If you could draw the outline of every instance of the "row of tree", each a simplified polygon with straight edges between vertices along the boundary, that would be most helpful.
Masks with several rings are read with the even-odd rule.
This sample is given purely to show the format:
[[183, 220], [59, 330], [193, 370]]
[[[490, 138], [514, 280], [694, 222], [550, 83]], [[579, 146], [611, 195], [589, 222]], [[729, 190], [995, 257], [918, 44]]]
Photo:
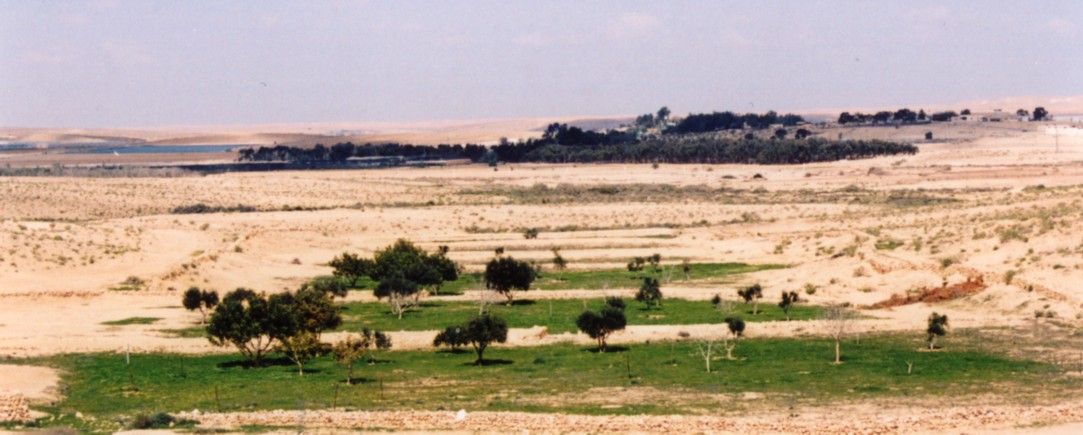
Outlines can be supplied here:
[[[837, 120], [838, 124], [885, 124], [889, 123], [905, 124], [929, 121], [938, 122], [947, 122], [960, 115], [971, 115], [971, 111], [967, 108], [958, 114], [953, 111], [943, 111], [927, 115], [924, 110], [920, 110], [916, 113], [906, 107], [893, 112], [883, 111], [867, 114], [857, 112], [853, 113], [847, 112], [841, 112]], [[1033, 121], [1041, 121], [1049, 119], [1049, 112], [1043, 107], [1037, 107], [1031, 112], [1021, 108], [1016, 111], [1016, 116], [1027, 118]]]
[[740, 114], [728, 111], [723, 112], [713, 112], [709, 114], [690, 114], [681, 120], [674, 126], [666, 130], [667, 133], [685, 134], [748, 129], [764, 129], [779, 124], [786, 126], [794, 126], [806, 122], [801, 116], [794, 114], [780, 115], [773, 111], [769, 111], [763, 114], [749, 113]]

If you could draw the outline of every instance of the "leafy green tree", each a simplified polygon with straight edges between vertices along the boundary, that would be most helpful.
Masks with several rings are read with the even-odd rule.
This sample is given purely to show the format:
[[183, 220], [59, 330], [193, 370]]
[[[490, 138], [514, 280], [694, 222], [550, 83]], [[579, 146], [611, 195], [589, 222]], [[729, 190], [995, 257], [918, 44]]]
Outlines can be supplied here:
[[531, 227], [533, 228], [528, 228], [523, 231], [523, 235], [525, 239], [537, 239], [537, 238], [539, 234], [539, 230], [536, 228]]
[[664, 124], [667, 119], [671, 113], [669, 108], [663, 105], [657, 112], [656, 117], [657, 124]]
[[528, 291], [538, 274], [532, 265], [524, 261], [520, 261], [508, 256], [491, 259], [487, 265], [484, 274], [485, 287], [504, 295], [507, 299], [507, 304], [511, 305], [513, 298], [512, 290]]
[[948, 319], [947, 315], [940, 315], [934, 311], [928, 318], [927, 337], [929, 351], [935, 349], [935, 345], [937, 337], [946, 335], [948, 326]]
[[754, 285], [738, 289], [737, 294], [746, 304], [751, 303], [753, 304], [753, 309], [752, 314], [754, 315], [758, 314], [758, 302], [763, 296], [763, 287], [758, 283], [754, 284]]
[[599, 353], [607, 351], [607, 337], [616, 331], [625, 329], [627, 322], [624, 312], [625, 305], [622, 299], [615, 297], [608, 297], [599, 314], [589, 310], [585, 310], [577, 319], [576, 323], [579, 330], [585, 333], [593, 339], [597, 340]]
[[444, 282], [458, 280], [459, 266], [446, 256], [447, 246], [441, 246], [436, 254], [430, 254], [406, 240], [400, 239], [390, 246], [377, 251], [374, 255], [368, 275], [379, 282], [373, 294], [379, 298], [388, 298], [392, 307], [392, 311], [400, 318], [406, 309], [417, 304], [421, 289], [428, 288], [438, 293]]
[[460, 266], [446, 256], [446, 246], [443, 246], [440, 252], [434, 255], [430, 255], [427, 259], [428, 266], [437, 272], [441, 276], [441, 281], [433, 286], [434, 294], [438, 294], [444, 282], [455, 281], [459, 278]]
[[413, 305], [416, 301], [415, 297], [420, 291], [417, 283], [399, 276], [393, 276], [381, 280], [374, 291], [374, 295], [379, 299], [387, 298], [393, 313], [401, 320], [404, 312]]
[[336, 329], [342, 324], [341, 309], [334, 304], [333, 297], [331, 293], [311, 287], [304, 286], [295, 293], [284, 293], [272, 295], [269, 299], [287, 306], [294, 317], [299, 330], [313, 335], [318, 342], [322, 332]]
[[783, 128], [778, 128], [780, 129], [776, 129], [774, 133], [774, 137], [780, 140], [785, 139], [787, 135], [787, 130]]
[[1034, 120], [1039, 121], [1046, 120], [1049, 115], [1047, 110], [1043, 107], [1037, 107], [1033, 110], [1032, 115]]
[[346, 380], [347, 385], [351, 385], [353, 377], [353, 367], [356, 362], [368, 355], [370, 364], [375, 362], [375, 351], [390, 349], [392, 345], [390, 337], [380, 331], [370, 330], [365, 327], [356, 337], [352, 336], [348, 336], [344, 339], [333, 346], [332, 351], [336, 362], [347, 367], [348, 371]]
[[[724, 343], [727, 353], [727, 360], [733, 360], [732, 352], [735, 348], [738, 340], [742, 337], [746, 326], [744, 321], [739, 317], [727, 317], [723, 320], [727, 325], [730, 334], [725, 339]], [[730, 340], [732, 335], [732, 343]]]
[[302, 290], [307, 289], [311, 289], [319, 292], [328, 294], [334, 297], [346, 297], [350, 283], [346, 278], [331, 276], [316, 277], [302, 285]]
[[786, 320], [790, 320], [790, 310], [795, 303], [799, 301], [799, 297], [797, 292], [793, 291], [787, 292], [782, 292], [781, 300], [778, 305], [782, 309], [786, 316]]
[[656, 306], [661, 307], [662, 294], [659, 282], [656, 278], [650, 277], [644, 277], [643, 282], [639, 290], [634, 297], [636, 301], [644, 303], [648, 310]]
[[647, 258], [647, 261], [656, 274], [661, 271], [661, 267], [660, 263], [662, 258], [660, 254], [655, 253]]
[[370, 275], [374, 280], [381, 281], [394, 277], [409, 280], [421, 287], [428, 287], [440, 284], [443, 280], [442, 272], [434, 268], [427, 252], [404, 239], [400, 239], [392, 245], [376, 252], [374, 256], [374, 266]]
[[336, 257], [328, 263], [334, 270], [333, 273], [335, 277], [341, 277], [346, 280], [350, 286], [355, 285], [358, 279], [371, 274], [375, 265], [372, 260], [363, 258], [351, 253], [345, 252]]
[[470, 343], [466, 333], [466, 328], [460, 325], [446, 327], [444, 331], [439, 332], [435, 337], [433, 343], [434, 347], [446, 346], [450, 347], [452, 351], [457, 351], [459, 347], [464, 346]]
[[347, 335], [345, 339], [335, 344], [332, 348], [332, 353], [336, 362], [341, 365], [346, 366], [348, 371], [346, 381], [347, 385], [352, 385], [354, 364], [364, 356], [368, 349], [361, 340]]
[[268, 297], [269, 304], [280, 307], [285, 307], [293, 318], [292, 323], [297, 329], [291, 334], [285, 334], [278, 338], [278, 343], [275, 348], [298, 366], [299, 374], [303, 376], [304, 365], [310, 360], [326, 353], [329, 349], [320, 340], [321, 334], [325, 331], [333, 330], [341, 326], [342, 320], [339, 307], [334, 304], [332, 292], [306, 285], [295, 293], [280, 293]]
[[642, 257], [635, 257], [627, 263], [627, 270], [630, 272], [637, 272], [643, 270], [644, 264], [648, 261]]
[[280, 298], [269, 298], [262, 294], [258, 294], [251, 290], [240, 288], [227, 294], [211, 314], [207, 328], [208, 340], [213, 344], [219, 346], [234, 345], [252, 366], [259, 367], [265, 354], [271, 350], [280, 339], [296, 335], [300, 330], [296, 317], [291, 311], [291, 307]]
[[190, 287], [184, 294], [182, 300], [182, 304], [184, 308], [190, 311], [200, 310], [201, 316], [201, 325], [206, 324], [208, 314], [219, 302], [218, 292], [201, 290], [197, 287]]
[[291, 336], [281, 337], [275, 349], [283, 354], [298, 367], [298, 375], [303, 376], [304, 372], [304, 367], [307, 362], [326, 353], [327, 347], [321, 342], [316, 334], [303, 330]]
[[508, 327], [506, 321], [500, 317], [486, 312], [485, 314], [471, 318], [464, 326], [465, 334], [468, 341], [474, 348], [478, 356], [475, 365], [479, 365], [483, 364], [483, 353], [491, 343], [503, 343], [507, 340]]

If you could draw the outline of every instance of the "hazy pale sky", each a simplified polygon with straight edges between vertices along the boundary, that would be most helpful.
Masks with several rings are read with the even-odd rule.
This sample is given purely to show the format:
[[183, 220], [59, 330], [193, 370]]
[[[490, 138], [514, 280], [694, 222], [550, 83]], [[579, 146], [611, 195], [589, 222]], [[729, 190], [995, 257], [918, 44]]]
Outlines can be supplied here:
[[675, 114], [716, 110], [754, 111], [925, 103], [930, 104], [1015, 96], [1083, 95], [1083, 1], [658, 1], [134, 1], [0, 1], [0, 126], [100, 127], [368, 120], [424, 120], [647, 113], [667, 104]]

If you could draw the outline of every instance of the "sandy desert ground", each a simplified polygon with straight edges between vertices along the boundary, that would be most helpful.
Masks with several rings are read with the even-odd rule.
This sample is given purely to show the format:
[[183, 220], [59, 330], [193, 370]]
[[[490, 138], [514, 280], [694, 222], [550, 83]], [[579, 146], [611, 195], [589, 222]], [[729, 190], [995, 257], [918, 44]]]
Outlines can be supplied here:
[[[979, 280], [988, 286], [976, 295], [935, 305], [936, 310], [950, 314], [954, 328], [1034, 324], [1036, 312], [1071, 345], [1051, 347], [1038, 358], [1071, 357], [1083, 347], [1078, 332], [1083, 324], [1083, 137], [1072, 127], [1010, 122], [937, 125], [932, 142], [922, 139], [929, 127], [825, 129], [822, 135], [914, 141], [921, 148], [919, 155], [788, 166], [698, 165], [502, 165], [495, 169], [479, 165], [428, 168], [229, 174], [172, 178], [122, 178], [0, 177], [0, 358], [105, 351], [229, 352], [197, 338], [178, 338], [163, 331], [194, 326], [199, 317], [179, 307], [180, 292], [192, 285], [224, 291], [242, 286], [272, 292], [289, 290], [314, 277], [331, 273], [325, 262], [345, 250], [366, 254], [403, 237], [429, 249], [448, 244], [451, 258], [476, 271], [498, 246], [518, 257], [546, 262], [556, 246], [574, 269], [620, 267], [632, 256], [662, 252], [666, 261], [774, 263], [790, 267], [748, 274], [730, 288], [674, 283], [666, 288], [667, 296], [703, 300], [755, 280], [771, 291], [817, 287], [808, 303], [846, 302], [862, 307], [919, 289]], [[891, 309], [862, 310], [864, 331], [920, 330], [930, 307], [918, 304]], [[0, 365], [0, 389], [14, 389], [41, 400], [58, 378], [53, 371]], [[679, 330], [706, 337], [718, 329], [692, 326], [636, 326], [614, 336], [616, 343], [675, 338]], [[804, 322], [749, 325], [749, 336], [791, 336], [815, 332]], [[508, 345], [532, 345], [563, 341], [590, 342], [583, 335], [555, 334], [540, 338], [530, 329], [514, 330]], [[172, 214], [172, 208], [197, 203], [226, 206], [251, 205], [262, 211], [252, 213]], [[398, 348], [426, 348], [434, 331], [395, 333]], [[814, 430], [803, 426], [773, 427], [768, 416], [743, 422], [733, 430]], [[1008, 418], [991, 418], [988, 425], [976, 420], [958, 430], [1014, 430]], [[106, 326], [103, 322], [139, 316], [163, 319], [150, 325]], [[1080, 421], [1079, 404], [1068, 404], [1070, 417], [1027, 422], [1069, 424]], [[532, 297], [574, 297], [584, 293], [574, 291], [533, 293]], [[412, 429], [477, 430], [473, 427], [406, 425]], [[535, 241], [522, 238], [523, 227], [538, 227], [542, 233]], [[124, 290], [131, 276], [146, 284], [141, 290]], [[474, 300], [483, 292], [479, 288], [456, 298]], [[633, 288], [612, 288], [606, 293], [630, 295]], [[879, 412], [872, 408], [854, 418], [871, 418]], [[916, 426], [931, 432], [937, 425]]]

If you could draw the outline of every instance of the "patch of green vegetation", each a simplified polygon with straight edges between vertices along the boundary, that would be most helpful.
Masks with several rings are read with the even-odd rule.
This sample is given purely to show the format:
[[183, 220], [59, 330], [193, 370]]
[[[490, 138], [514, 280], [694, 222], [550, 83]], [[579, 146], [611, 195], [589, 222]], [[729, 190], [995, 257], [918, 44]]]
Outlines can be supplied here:
[[893, 250], [905, 244], [903, 242], [890, 237], [884, 237], [878, 239], [875, 243], [875, 248], [878, 250]]
[[192, 327], [177, 329], [172, 329], [162, 330], [161, 332], [173, 337], [182, 338], [204, 338], [207, 336], [205, 327], [199, 326], [197, 327]]
[[[712, 286], [733, 283], [733, 276], [765, 270], [782, 269], [787, 266], [774, 264], [754, 265], [742, 263], [691, 263], [687, 281], [681, 265], [663, 265], [661, 272], [653, 273], [648, 270], [631, 272], [624, 268], [597, 270], [585, 270], [543, 271], [532, 284], [532, 290], [567, 290], [572, 289], [595, 290], [618, 288], [638, 288], [644, 276], [657, 276], [661, 274], [671, 274], [674, 283], [684, 286]], [[466, 290], [479, 290], [484, 289], [482, 273], [478, 272], [461, 273], [457, 281], [445, 282], [438, 294], [442, 295], [460, 295]], [[372, 289], [378, 284], [365, 276], [355, 283], [355, 288]]]
[[103, 322], [100, 324], [110, 326], [140, 325], [145, 325], [152, 324], [162, 319], [161, 318], [153, 317], [131, 317], [127, 318], [118, 320]]
[[[20, 363], [46, 364], [62, 369], [61, 389], [65, 398], [49, 411], [59, 413], [81, 412], [99, 418], [117, 418], [151, 410], [174, 413], [193, 409], [231, 411], [339, 408], [373, 410], [434, 409], [508, 410], [596, 414], [723, 412], [711, 398], [753, 392], [763, 392], [769, 400], [787, 403], [802, 401], [822, 403], [884, 397], [962, 397], [994, 393], [1014, 397], [1051, 394], [1079, 388], [1080, 380], [1061, 377], [1055, 365], [986, 353], [949, 341], [946, 349], [935, 352], [921, 351], [924, 337], [920, 334], [865, 337], [843, 343], [843, 364], [833, 365], [834, 342], [827, 339], [756, 339], [739, 341], [734, 352], [735, 360], [718, 359], [713, 365], [715, 372], [706, 373], [694, 341], [642, 343], [600, 354], [591, 347], [566, 344], [537, 347], [494, 347], [485, 354], [492, 362], [485, 366], [472, 366], [472, 352], [394, 351], [381, 354], [377, 363], [355, 366], [355, 386], [344, 384], [345, 369], [324, 356], [310, 363], [304, 376], [298, 376], [293, 365], [282, 359], [260, 369], [245, 368], [237, 355], [190, 356], [166, 354], [132, 354], [130, 366], [120, 354], [89, 354], [53, 356]], [[628, 402], [620, 408], [604, 409], [597, 406], [597, 388], [627, 388]], [[652, 405], [639, 405], [642, 393], [661, 398]]]
[[[344, 322], [341, 329], [351, 331], [359, 330], [365, 327], [385, 331], [408, 330], [434, 330], [460, 324], [479, 312], [479, 304], [474, 302], [439, 302], [423, 302], [421, 307], [407, 310], [401, 320], [392, 314], [387, 303], [352, 303], [344, 305], [342, 313]], [[531, 300], [522, 298], [529, 297], [528, 293], [518, 293], [519, 299], [509, 306], [502, 300], [487, 307], [489, 311], [506, 319], [510, 328], [529, 328], [535, 326], [546, 326], [551, 333], [576, 332], [576, 318], [586, 309], [598, 310], [603, 304], [603, 299], [575, 299]], [[724, 315], [708, 301], [691, 301], [680, 299], [663, 299], [661, 308], [646, 310], [643, 305], [628, 298], [625, 312], [629, 325], [696, 324], [723, 323]], [[785, 320], [785, 314], [777, 305], [767, 302], [759, 304], [759, 314], [752, 315], [752, 305], [735, 302], [734, 309], [748, 322]], [[791, 308], [790, 319], [799, 320], [815, 319], [821, 315], [821, 308], [817, 306], [798, 305]]]

